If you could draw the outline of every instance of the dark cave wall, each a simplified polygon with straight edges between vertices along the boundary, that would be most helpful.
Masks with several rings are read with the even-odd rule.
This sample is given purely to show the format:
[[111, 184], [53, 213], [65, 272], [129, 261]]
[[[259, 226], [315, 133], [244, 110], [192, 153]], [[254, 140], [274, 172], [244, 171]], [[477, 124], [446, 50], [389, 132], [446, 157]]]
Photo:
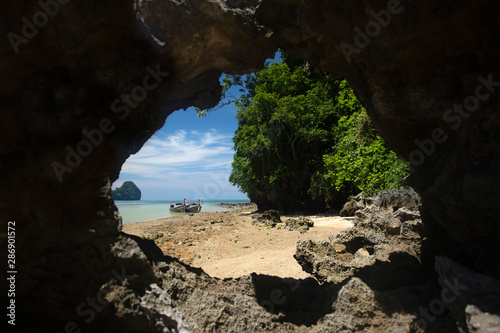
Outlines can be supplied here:
[[[65, 321], [79, 317], [74, 309], [80, 302], [96, 292], [109, 277], [117, 258], [110, 251], [120, 228], [121, 220], [110, 195], [111, 183], [118, 177], [121, 166], [129, 155], [138, 151], [151, 135], [161, 127], [168, 114], [187, 105], [210, 106], [218, 101], [219, 86], [217, 73], [201, 74], [188, 83], [174, 74], [171, 61], [154, 53], [150, 43], [139, 31], [132, 1], [103, 1], [96, 3], [75, 0], [61, 6], [46, 23], [32, 29], [38, 33], [27, 34], [30, 30], [24, 26], [35, 17], [43, 17], [43, 9], [33, 1], [3, 2], [0, 6], [2, 29], [6, 36], [11, 31], [24, 40], [15, 47], [5, 38], [0, 50], [2, 60], [0, 90], [2, 98], [0, 126], [2, 141], [0, 145], [0, 184], [2, 188], [1, 221], [16, 221], [16, 259], [19, 271], [16, 283], [18, 304], [24, 304], [18, 321], [30, 322], [22, 314], [27, 314], [44, 322]], [[7, 223], [2, 223], [1, 233], [7, 233]]]
[[[499, 199], [500, 147], [497, 85], [480, 89], [491, 94], [460, 122], [442, 118], [449, 108], [475, 94], [482, 77], [500, 81], [498, 24], [499, 3], [491, 1], [401, 1], [399, 6], [392, 1], [321, 1], [275, 0], [234, 2], [212, 1], [129, 1], [107, 0], [96, 2], [74, 0], [60, 5], [57, 11], [15, 50], [7, 37], [0, 46], [1, 68], [0, 156], [1, 216], [3, 221], [17, 221], [18, 259], [24, 268], [19, 276], [19, 299], [33, 305], [28, 311], [43, 316], [43, 304], [49, 304], [53, 310], [45, 319], [75, 316], [74, 303], [93, 293], [107, 279], [116, 259], [110, 250], [120, 228], [120, 220], [110, 196], [110, 185], [118, 176], [122, 164], [130, 154], [137, 152], [174, 110], [190, 106], [209, 107], [217, 103], [220, 95], [218, 80], [221, 72], [241, 74], [259, 70], [279, 46], [339, 77], [345, 76], [365, 105], [379, 132], [398, 153], [408, 159], [418, 147], [414, 141], [431, 139], [434, 128], [443, 128], [437, 138], [447, 137], [423, 163], [415, 166], [409, 182], [422, 196], [429, 223], [439, 223], [477, 262], [479, 268], [493, 272], [500, 262], [495, 254], [500, 252]], [[4, 1], [0, 6], [3, 36], [12, 33], [23, 36], [24, 16], [29, 22], [42, 8], [33, 1]], [[365, 43], [355, 43], [357, 33], [352, 27], [365, 28], [368, 23], [377, 21], [371, 12], [393, 10], [390, 22]], [[341, 49], [342, 42], [357, 48], [348, 61]], [[91, 147], [82, 144], [97, 128], [103, 134], [102, 141], [96, 133]], [[141, 88], [154, 83], [153, 76], [159, 84], [142, 99]], [[55, 160], [66, 167], [61, 181], [54, 169]], [[89, 156], [68, 157], [69, 151], [79, 149]]]
[[[500, 21], [494, 13], [499, 4], [489, 1], [468, 2], [428, 1], [357, 1], [314, 4], [308, 1], [298, 9], [288, 0], [288, 11], [283, 10], [283, 1], [265, 1], [256, 15], [265, 25], [286, 36], [279, 40], [281, 46], [302, 57], [309, 59], [336, 76], [345, 76], [366, 107], [380, 134], [396, 152], [412, 163], [412, 173], [408, 181], [422, 196], [425, 210], [433, 217], [427, 223], [439, 223], [456, 240], [483, 263], [490, 262], [482, 268], [495, 270], [495, 255], [500, 249], [500, 244], [495, 241], [500, 232], [499, 205], [500, 160], [498, 156], [500, 125], [498, 113], [500, 81], [500, 70], [498, 66], [499, 40], [494, 28]], [[293, 30], [301, 32], [290, 36]], [[289, 20], [292, 15], [298, 20]]]

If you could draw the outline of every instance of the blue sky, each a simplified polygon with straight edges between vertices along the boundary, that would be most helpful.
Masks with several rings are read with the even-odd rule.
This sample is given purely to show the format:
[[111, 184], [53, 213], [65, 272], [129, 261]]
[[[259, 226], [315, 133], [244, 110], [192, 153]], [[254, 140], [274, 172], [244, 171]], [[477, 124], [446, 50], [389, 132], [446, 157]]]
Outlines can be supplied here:
[[[246, 194], [239, 191], [237, 187], [230, 184], [228, 180], [231, 170], [231, 165], [234, 153], [232, 139], [237, 128], [236, 110], [233, 104], [209, 113], [206, 117], [197, 118], [196, 111], [192, 108], [176, 111], [168, 117], [163, 127], [153, 135], [137, 154], [130, 156], [122, 167], [120, 177], [113, 185], [113, 189], [122, 185], [124, 181], [133, 181], [142, 191], [142, 200], [179, 200], [185, 197], [192, 199], [202, 198], [203, 200], [232, 199], [238, 200], [247, 198]], [[279, 53], [273, 61], [280, 61]]]

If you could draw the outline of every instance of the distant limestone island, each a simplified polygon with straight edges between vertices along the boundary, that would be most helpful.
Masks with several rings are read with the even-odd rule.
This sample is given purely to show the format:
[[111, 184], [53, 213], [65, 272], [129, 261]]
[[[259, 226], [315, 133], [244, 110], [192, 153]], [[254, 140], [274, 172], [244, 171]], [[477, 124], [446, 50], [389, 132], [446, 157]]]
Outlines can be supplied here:
[[122, 186], [112, 191], [112, 196], [113, 200], [140, 200], [141, 198], [141, 192], [139, 188], [131, 181], [125, 181]]

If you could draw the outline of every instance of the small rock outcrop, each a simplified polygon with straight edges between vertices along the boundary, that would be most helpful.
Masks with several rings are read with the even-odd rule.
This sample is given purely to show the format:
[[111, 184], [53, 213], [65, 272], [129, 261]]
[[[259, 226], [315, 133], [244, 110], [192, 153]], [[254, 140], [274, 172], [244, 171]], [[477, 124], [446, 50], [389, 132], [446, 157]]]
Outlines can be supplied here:
[[357, 196], [351, 200], [348, 207], [352, 210], [356, 209], [354, 226], [349, 229], [338, 234], [331, 242], [300, 241], [297, 246], [296, 259], [306, 272], [312, 273], [320, 282], [332, 282], [339, 283], [353, 276], [359, 277], [371, 287], [377, 290], [387, 290], [402, 286], [422, 283], [426, 277], [423, 267], [423, 241], [425, 237], [425, 229], [419, 214], [420, 198], [412, 189], [400, 189], [380, 192], [370, 197]]
[[365, 197], [361, 193], [355, 196], [345, 204], [339, 214], [341, 216], [346, 217], [355, 215], [356, 211], [371, 205], [375, 205], [381, 208], [388, 210], [395, 211], [402, 207], [414, 210], [419, 208], [422, 204], [420, 196], [411, 188], [406, 189], [402, 188], [400, 189], [388, 190], [377, 193], [373, 196]]
[[319, 242], [308, 240], [299, 242], [294, 256], [305, 271], [313, 275], [321, 282], [330, 282], [339, 283], [353, 276], [361, 277], [363, 281], [376, 290], [386, 290], [406, 285], [423, 283], [425, 277], [421, 259], [424, 228], [418, 213], [412, 216], [406, 208], [401, 208], [393, 213], [375, 205], [357, 211], [353, 228], [340, 233], [332, 242], [325, 241]]
[[296, 218], [290, 218], [285, 221], [285, 226], [290, 230], [295, 230], [300, 232], [303, 233], [307, 232], [310, 228], [314, 226], [314, 222], [310, 219], [305, 217], [300, 217]]
[[295, 230], [301, 233], [306, 233], [310, 228], [314, 226], [314, 222], [310, 219], [302, 216], [295, 218], [289, 218], [284, 221], [284, 224], [281, 224], [282, 222], [280, 214], [277, 210], [268, 210], [263, 213], [252, 217], [252, 223], [254, 224], [261, 223], [270, 228], [278, 227], [278, 229], [285, 229], [285, 228], [289, 231]]
[[141, 198], [141, 192], [139, 188], [131, 181], [125, 181], [122, 186], [112, 191], [112, 196], [113, 200], [140, 200]]
[[263, 213], [259, 215], [252, 217], [252, 223], [262, 223], [267, 227], [273, 228], [274, 227], [279, 223], [281, 223], [281, 218], [279, 212], [276, 210], [268, 210]]
[[364, 208], [360, 205], [358, 206], [359, 201], [356, 199], [358, 199], [360, 195], [357, 195], [347, 202], [345, 203], [343, 207], [339, 213], [340, 216], [345, 217], [349, 217], [354, 216], [355, 212], [359, 209]]

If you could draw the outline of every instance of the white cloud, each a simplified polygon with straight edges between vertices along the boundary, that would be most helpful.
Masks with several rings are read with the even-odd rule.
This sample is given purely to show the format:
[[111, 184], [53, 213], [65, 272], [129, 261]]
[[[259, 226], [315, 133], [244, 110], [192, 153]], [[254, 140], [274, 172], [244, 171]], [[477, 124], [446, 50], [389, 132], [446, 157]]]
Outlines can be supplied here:
[[189, 176], [190, 179], [201, 181], [207, 172], [223, 172], [229, 174], [234, 152], [233, 150], [232, 135], [228, 134], [220, 134], [214, 129], [201, 133], [197, 131], [192, 131], [188, 132], [180, 130], [164, 138], [154, 135], [137, 154], [131, 156], [122, 167], [122, 174], [133, 175], [143, 178], [174, 181], [183, 179], [185, 182]]

